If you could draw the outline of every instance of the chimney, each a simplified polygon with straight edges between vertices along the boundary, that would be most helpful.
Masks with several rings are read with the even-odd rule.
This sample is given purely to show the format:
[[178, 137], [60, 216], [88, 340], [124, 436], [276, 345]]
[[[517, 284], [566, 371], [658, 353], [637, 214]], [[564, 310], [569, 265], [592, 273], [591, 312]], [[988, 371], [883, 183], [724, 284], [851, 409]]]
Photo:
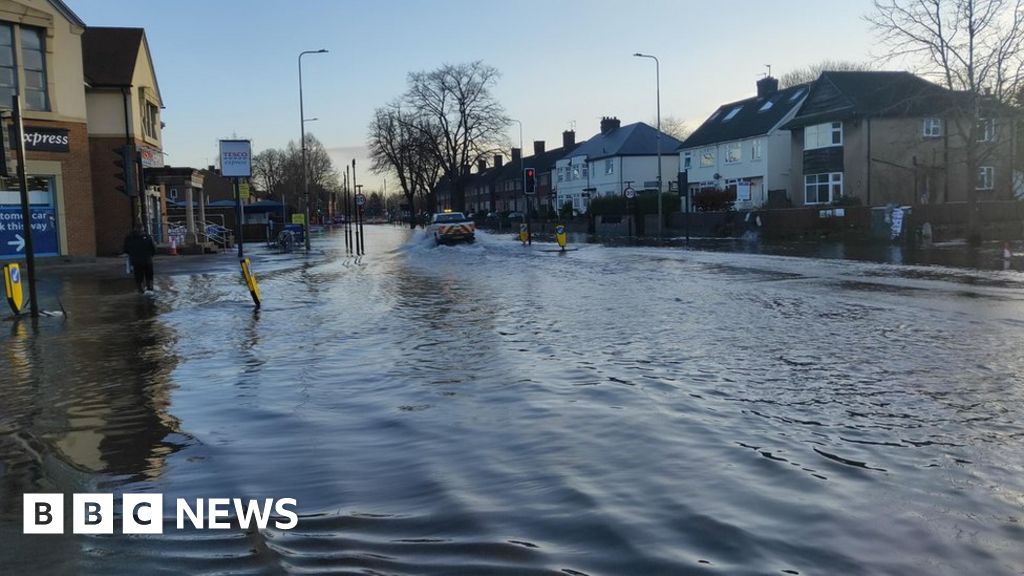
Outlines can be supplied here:
[[501, 168], [503, 165], [503, 156], [499, 154], [494, 156], [494, 167], [497, 168]]
[[567, 130], [562, 132], [562, 144], [563, 148], [567, 148], [571, 147], [575, 145], [575, 130]]
[[760, 98], [768, 97], [778, 92], [779, 81], [775, 78], [771, 76], [767, 76], [756, 82], [757, 90], [757, 96]]
[[616, 117], [602, 117], [600, 125], [600, 130], [602, 134], [618, 129], [620, 126], [620, 120]]
[[521, 158], [521, 149], [517, 147], [513, 147], [511, 150], [511, 162], [516, 163], [520, 162]]
[[537, 156], [545, 153], [545, 141], [534, 141], [533, 145], [534, 151], [534, 155]]
[[487, 166], [486, 159], [478, 159], [477, 163], [478, 173], [481, 173], [486, 170]]

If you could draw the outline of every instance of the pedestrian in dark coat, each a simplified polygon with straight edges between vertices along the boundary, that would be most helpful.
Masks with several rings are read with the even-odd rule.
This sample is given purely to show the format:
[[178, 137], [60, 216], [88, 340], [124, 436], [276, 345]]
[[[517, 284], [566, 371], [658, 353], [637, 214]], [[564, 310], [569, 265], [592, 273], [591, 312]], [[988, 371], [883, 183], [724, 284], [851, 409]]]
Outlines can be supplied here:
[[139, 294], [144, 293], [144, 288], [152, 292], [154, 271], [153, 264], [153, 258], [156, 252], [156, 246], [153, 239], [140, 225], [136, 225], [124, 241], [124, 252], [128, 255], [134, 274], [134, 278]]

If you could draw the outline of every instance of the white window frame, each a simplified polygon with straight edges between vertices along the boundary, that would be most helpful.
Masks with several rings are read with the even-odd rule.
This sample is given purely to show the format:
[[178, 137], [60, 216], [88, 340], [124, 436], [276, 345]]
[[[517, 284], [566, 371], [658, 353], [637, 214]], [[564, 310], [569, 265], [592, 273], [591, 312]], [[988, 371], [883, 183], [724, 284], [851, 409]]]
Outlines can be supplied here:
[[686, 151], [683, 155], [683, 164], [684, 170], [689, 170], [692, 165], [692, 151]]
[[741, 162], [743, 158], [742, 147], [742, 142], [730, 142], [725, 145], [725, 158], [724, 162], [727, 164], [735, 164]]
[[[804, 150], [811, 150], [832, 147], [842, 146], [844, 141], [843, 134], [843, 122], [827, 122], [825, 123], [808, 126], [804, 128]], [[836, 142], [836, 135], [838, 135], [838, 142]]]
[[937, 138], [942, 136], [942, 119], [937, 117], [928, 117], [923, 120], [923, 137], [928, 138]]
[[756, 161], [761, 160], [763, 155], [763, 144], [761, 138], [757, 138], [752, 141], [751, 146], [751, 160]]
[[605, 160], [604, 175], [611, 175], [615, 173], [614, 166], [614, 159], [610, 158]]
[[702, 150], [701, 153], [700, 163], [699, 164], [701, 168], [711, 167], [715, 166], [716, 162], [716, 151], [714, 147], [709, 147]]
[[[831, 173], [809, 174], [804, 175], [804, 205], [819, 205], [830, 204], [834, 202], [839, 198], [843, 196], [843, 172], [835, 172]], [[820, 187], [825, 185], [828, 193], [828, 199], [823, 201], [820, 198]], [[813, 186], [815, 190], [815, 201], [809, 201], [808, 196], [809, 188]], [[838, 186], [838, 193], [837, 193], [833, 186]], [[812, 178], [816, 179], [813, 183], [808, 180]]]
[[976, 187], [976, 190], [983, 191], [989, 191], [994, 189], [994, 167], [990, 166], [979, 166], [978, 171]]
[[978, 120], [977, 133], [977, 142], [993, 142], [996, 140], [995, 123], [993, 118], [982, 118]]

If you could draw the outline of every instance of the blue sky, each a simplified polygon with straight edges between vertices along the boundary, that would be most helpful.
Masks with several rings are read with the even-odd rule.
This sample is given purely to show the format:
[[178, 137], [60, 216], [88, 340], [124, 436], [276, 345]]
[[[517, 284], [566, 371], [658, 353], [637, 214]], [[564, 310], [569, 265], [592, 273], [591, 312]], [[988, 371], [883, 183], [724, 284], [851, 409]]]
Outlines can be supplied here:
[[[357, 156], [361, 183], [377, 189], [382, 177], [366, 174], [362, 148], [372, 110], [404, 92], [407, 72], [478, 59], [498, 68], [503, 74], [494, 92], [512, 117], [522, 120], [527, 151], [533, 140], [546, 140], [550, 149], [560, 143], [562, 131], [575, 125], [578, 140], [596, 133], [601, 115], [618, 116], [623, 123], [656, 121], [654, 61], [631, 57], [636, 51], [657, 55], [661, 62], [662, 115], [685, 119], [693, 129], [720, 104], [752, 95], [755, 82], [771, 64], [776, 75], [825, 59], [870, 61], [874, 35], [862, 18], [871, 8], [871, 0], [800, 0], [703, 2], [648, 0], [511, 0], [504, 2], [449, 0], [301, 0], [287, 1], [245, 0], [65, 0], [88, 25], [145, 27], [164, 100], [164, 146], [169, 164], [199, 166], [215, 163], [218, 139], [235, 136], [253, 139], [255, 150], [283, 146], [299, 137], [297, 54], [303, 50], [326, 48], [331, 53], [303, 57], [306, 116], [320, 118], [307, 126], [328, 147], [339, 166]], [[520, 138], [514, 123], [508, 137], [514, 146]]]

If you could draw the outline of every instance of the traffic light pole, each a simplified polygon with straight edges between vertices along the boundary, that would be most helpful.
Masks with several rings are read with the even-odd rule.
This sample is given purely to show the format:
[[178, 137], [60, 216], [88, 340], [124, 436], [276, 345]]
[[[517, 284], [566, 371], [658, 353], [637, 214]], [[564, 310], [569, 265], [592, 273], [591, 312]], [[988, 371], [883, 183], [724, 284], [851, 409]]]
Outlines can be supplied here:
[[28, 187], [25, 166], [25, 148], [23, 134], [24, 130], [20, 98], [19, 94], [14, 94], [12, 98], [13, 124], [15, 131], [17, 166], [22, 219], [22, 234], [24, 235], [26, 264], [28, 279], [30, 307], [30, 315], [34, 318], [39, 317], [36, 282], [34, 254], [34, 247], [31, 226], [31, 214], [28, 193]]
[[237, 177], [232, 179], [235, 197], [236, 205], [237, 237], [237, 254], [240, 259], [244, 257], [244, 251], [243, 247], [244, 241], [244, 213], [240, 195], [239, 180]]

